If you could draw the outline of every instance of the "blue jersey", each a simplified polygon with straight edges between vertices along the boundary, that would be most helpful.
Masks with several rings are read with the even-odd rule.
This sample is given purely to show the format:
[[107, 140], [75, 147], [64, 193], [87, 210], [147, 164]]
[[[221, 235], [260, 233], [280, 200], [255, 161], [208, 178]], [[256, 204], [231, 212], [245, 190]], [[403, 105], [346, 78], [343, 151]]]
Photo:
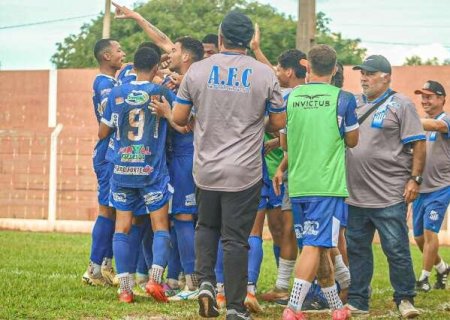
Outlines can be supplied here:
[[136, 80], [137, 76], [134, 72], [134, 66], [131, 62], [130, 64], [127, 64], [119, 73], [117, 77], [117, 80], [119, 84], [120, 85], [124, 84], [129, 83]]
[[[114, 78], [104, 74], [99, 74], [95, 79], [93, 85], [93, 103], [95, 115], [98, 123], [100, 121], [103, 115], [109, 93], [111, 92], [112, 88], [116, 86], [118, 82]], [[110, 137], [106, 138], [98, 141], [94, 149], [94, 166], [102, 163], [105, 161], [107, 149], [110, 142]]]
[[[170, 130], [169, 129], [168, 146], [169, 152], [171, 152], [175, 155], [193, 155], [194, 150], [193, 145], [194, 138], [192, 131], [185, 134], [180, 133], [174, 129]], [[167, 84], [171, 79], [167, 76], [162, 83], [163, 86]], [[177, 93], [177, 89], [172, 89], [175, 94]]]
[[107, 105], [102, 120], [108, 126], [116, 129], [115, 139], [114, 166], [112, 181], [121, 187], [140, 188], [156, 183], [163, 178], [168, 176], [165, 152], [165, 147], [167, 127], [167, 120], [152, 114], [149, 105], [152, 100], [160, 100], [162, 95], [171, 103], [175, 100], [175, 95], [165, 87], [145, 81], [133, 81], [128, 84], [122, 85], [113, 89], [109, 96]]

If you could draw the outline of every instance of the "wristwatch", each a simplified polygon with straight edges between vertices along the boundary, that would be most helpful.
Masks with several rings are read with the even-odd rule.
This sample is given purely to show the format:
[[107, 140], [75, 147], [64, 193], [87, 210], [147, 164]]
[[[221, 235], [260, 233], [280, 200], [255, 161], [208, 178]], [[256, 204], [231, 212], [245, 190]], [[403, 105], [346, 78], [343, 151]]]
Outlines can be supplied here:
[[418, 185], [421, 185], [423, 181], [423, 177], [421, 176], [412, 176], [408, 179], [415, 181]]

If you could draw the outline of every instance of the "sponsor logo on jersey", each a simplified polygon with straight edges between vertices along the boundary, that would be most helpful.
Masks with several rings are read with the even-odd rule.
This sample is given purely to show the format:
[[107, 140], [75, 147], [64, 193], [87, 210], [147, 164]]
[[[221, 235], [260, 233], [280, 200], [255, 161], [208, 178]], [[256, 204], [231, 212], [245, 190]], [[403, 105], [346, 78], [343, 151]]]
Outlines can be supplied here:
[[303, 237], [303, 226], [300, 224], [294, 224], [294, 227], [296, 239], [302, 239]]
[[144, 195], [144, 201], [146, 205], [150, 205], [156, 202], [158, 202], [162, 200], [163, 198], [163, 193], [160, 191], [156, 192], [151, 192]]
[[143, 175], [145, 176], [151, 174], [154, 170], [154, 168], [149, 165], [144, 166], [146, 167], [136, 166], [127, 166], [115, 165], [114, 168], [114, 172], [115, 174], [126, 175]]
[[306, 109], [316, 109], [320, 107], [331, 107], [331, 102], [325, 97], [330, 97], [330, 95], [326, 94], [318, 94], [316, 95], [297, 95], [294, 97], [298, 97], [302, 98], [298, 101], [293, 101], [292, 106], [295, 108], [300, 107]]
[[145, 146], [141, 144], [137, 145], [133, 145], [125, 147], [123, 147], [119, 149], [119, 153], [121, 156], [121, 162], [138, 163], [144, 163], [145, 161], [145, 157], [150, 155], [152, 154], [148, 146]]
[[431, 210], [429, 214], [429, 219], [433, 221], [437, 221], [439, 219], [439, 215], [437, 211], [433, 210]]
[[308, 220], [304, 222], [304, 234], [307, 235], [314, 235], [314, 236], [318, 235], [319, 231], [319, 226], [320, 228], [319, 222], [315, 221]]
[[189, 194], [185, 196], [185, 206], [195, 206], [196, 204], [195, 194], [193, 193], [191, 194]]
[[130, 105], [136, 106], [145, 104], [150, 98], [148, 94], [144, 91], [138, 90], [134, 90], [127, 96], [128, 97], [124, 100]]
[[115, 202], [120, 202], [125, 203], [126, 201], [126, 194], [124, 193], [117, 193], [113, 192], [112, 195]]

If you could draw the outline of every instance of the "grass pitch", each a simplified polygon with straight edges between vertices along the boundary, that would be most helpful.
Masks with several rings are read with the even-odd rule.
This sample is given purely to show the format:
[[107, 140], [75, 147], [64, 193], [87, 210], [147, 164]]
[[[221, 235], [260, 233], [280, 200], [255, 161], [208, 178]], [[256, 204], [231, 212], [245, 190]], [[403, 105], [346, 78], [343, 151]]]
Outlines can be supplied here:
[[[0, 319], [134, 319], [198, 319], [196, 301], [164, 304], [156, 303], [149, 298], [137, 297], [136, 302], [130, 305], [117, 303], [116, 288], [109, 287], [103, 288], [86, 286], [81, 283], [81, 277], [86, 268], [89, 255], [90, 235], [0, 231]], [[392, 299], [392, 290], [390, 286], [387, 263], [379, 245], [374, 247], [375, 269], [372, 285], [373, 289], [370, 318], [389, 319], [398, 319]], [[450, 289], [443, 291], [432, 291], [427, 294], [419, 293], [416, 299], [416, 305], [422, 312], [421, 319], [450, 319]], [[275, 282], [276, 272], [270, 241], [264, 243], [265, 256], [258, 285], [258, 292], [268, 291]], [[255, 319], [281, 319], [282, 307], [263, 303], [264, 313], [255, 317]], [[413, 245], [412, 250], [416, 274], [419, 274], [421, 267], [421, 254]], [[446, 261], [450, 261], [450, 248], [441, 248], [440, 253]], [[309, 319], [330, 319], [329, 314], [318, 314], [309, 316]], [[432, 282], [434, 284], [434, 270]]]

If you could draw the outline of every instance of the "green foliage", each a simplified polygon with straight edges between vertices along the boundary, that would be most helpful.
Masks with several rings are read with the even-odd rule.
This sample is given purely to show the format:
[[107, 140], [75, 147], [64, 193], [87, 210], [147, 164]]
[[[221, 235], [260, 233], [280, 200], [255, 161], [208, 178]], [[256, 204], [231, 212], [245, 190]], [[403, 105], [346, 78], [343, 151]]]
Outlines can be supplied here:
[[[157, 319], [152, 317], [189, 320], [198, 319], [198, 306], [196, 301], [172, 303], [158, 303], [147, 297], [138, 296], [134, 305], [122, 304], [117, 301], [117, 288], [109, 287], [102, 288], [86, 286], [81, 283], [81, 277], [87, 266], [91, 239], [90, 235], [1, 231], [0, 236], [0, 298], [0, 319]], [[374, 254], [375, 270], [372, 283], [371, 316], [386, 319], [399, 319], [391, 300], [393, 292], [389, 282], [388, 265], [379, 245], [374, 245]], [[416, 299], [416, 306], [423, 311], [420, 319], [449, 319], [450, 311], [448, 304], [450, 297], [450, 290], [433, 290], [427, 294], [419, 293]], [[273, 286], [276, 278], [276, 266], [273, 258], [271, 241], [264, 241], [265, 254], [258, 285], [258, 292], [265, 292]], [[264, 314], [258, 315], [258, 319], [279, 319], [283, 310], [282, 306], [263, 303]], [[421, 271], [421, 255], [416, 246], [411, 246], [416, 275]], [[450, 248], [440, 247], [440, 255], [446, 261], [450, 261]], [[311, 315], [310, 319], [329, 319], [329, 314], [321, 315]]]
[[445, 60], [441, 63], [437, 57], [434, 57], [426, 60], [422, 60], [421, 56], [416, 55], [412, 55], [412, 56], [406, 58], [406, 59], [403, 65], [408, 66], [413, 66], [430, 65], [434, 66], [443, 65], [448, 65], [450, 64], [450, 60], [448, 59]]
[[[295, 47], [296, 27], [296, 21], [291, 17], [280, 13], [272, 6], [245, 0], [152, 0], [135, 6], [135, 10], [166, 34], [173, 40], [181, 36], [188, 35], [201, 40], [207, 33], [217, 33], [218, 26], [226, 13], [234, 8], [238, 8], [248, 15], [254, 22], [259, 24], [261, 32], [261, 48], [271, 62], [275, 63], [278, 55], [284, 50]], [[87, 24], [83, 25], [78, 35], [70, 35], [61, 42], [56, 44], [56, 53], [52, 56], [51, 61], [58, 68], [75, 68], [96, 67], [96, 62], [92, 53], [95, 42], [102, 37], [102, 14], [95, 19]], [[338, 60], [345, 64], [353, 64], [360, 63], [365, 53], [365, 49], [359, 47], [360, 39], [344, 39], [340, 33], [333, 33], [328, 29], [329, 19], [320, 11], [317, 16], [317, 43], [324, 43], [333, 46], [338, 52]], [[122, 47], [128, 55], [127, 59], [131, 60], [134, 52], [139, 43], [148, 40], [145, 34], [133, 20], [113, 20], [111, 24], [111, 37], [120, 41]]]

